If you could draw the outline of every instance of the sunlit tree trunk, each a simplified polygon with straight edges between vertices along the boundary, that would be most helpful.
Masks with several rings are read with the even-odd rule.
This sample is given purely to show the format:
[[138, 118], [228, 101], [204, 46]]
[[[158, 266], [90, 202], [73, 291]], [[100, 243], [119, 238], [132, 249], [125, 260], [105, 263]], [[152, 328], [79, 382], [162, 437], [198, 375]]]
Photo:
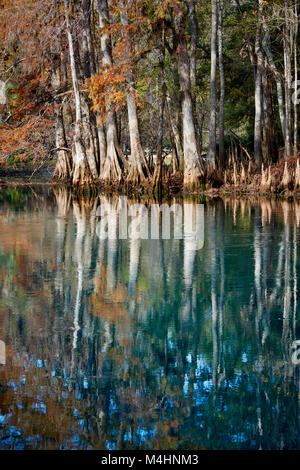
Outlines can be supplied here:
[[7, 83], [1, 80], [0, 81], [0, 105], [5, 106], [7, 102], [6, 87]]
[[[69, 1], [65, 0], [65, 9], [67, 33], [72, 81], [75, 98], [75, 104], [76, 118], [73, 151], [73, 168], [72, 181], [74, 186], [82, 186], [92, 184], [94, 181], [94, 177], [98, 177], [95, 173], [96, 162], [94, 160], [94, 164], [90, 169], [86, 147], [85, 138], [92, 139], [91, 134], [86, 135], [86, 129], [84, 129], [83, 117], [87, 118], [87, 112], [85, 108], [85, 116], [83, 116], [81, 98], [79, 88], [79, 84], [76, 67], [74, 47], [72, 34], [69, 15]], [[89, 155], [94, 159], [96, 155]], [[88, 146], [90, 147], [90, 142], [88, 142]]]
[[[100, 177], [102, 180], [115, 181], [121, 181], [123, 177], [124, 168], [126, 164], [125, 158], [120, 146], [118, 138], [116, 117], [112, 103], [107, 103], [106, 134], [106, 152], [105, 157], [102, 153], [101, 172]], [[104, 67], [108, 67], [112, 65], [112, 60], [111, 41], [109, 33], [105, 29], [109, 24], [109, 13], [107, 0], [98, 0], [98, 8], [100, 27], [102, 30], [101, 39], [102, 63]]]
[[[136, 184], [140, 182], [144, 182], [149, 178], [150, 174], [148, 166], [141, 143], [140, 133], [139, 129], [137, 107], [134, 80], [134, 74], [132, 66], [130, 64], [131, 57], [134, 51], [134, 47], [133, 38], [128, 30], [129, 22], [128, 24], [127, 10], [124, 3], [120, 1], [120, 4], [122, 11], [120, 15], [122, 24], [124, 27], [124, 35], [126, 42], [126, 59], [128, 63], [128, 69], [127, 78], [128, 88], [127, 101], [128, 119], [131, 153], [129, 173], [127, 178], [129, 182]], [[132, 6], [132, 0], [128, 0], [129, 7]]]
[[164, 126], [164, 118], [166, 98], [166, 91], [167, 89], [165, 81], [165, 27], [164, 22], [161, 27], [161, 42], [159, 46], [159, 64], [160, 68], [161, 88], [162, 88], [161, 95], [160, 111], [159, 120], [158, 130], [157, 145], [157, 158], [155, 171], [153, 179], [153, 185], [160, 191], [162, 186], [163, 156], [163, 148]]
[[53, 177], [55, 179], [69, 181], [71, 177], [72, 166], [70, 150], [67, 147], [67, 142], [66, 138], [62, 107], [60, 105], [56, 111], [55, 135], [55, 139], [57, 152], [57, 160], [55, 169]]
[[189, 58], [188, 54], [185, 31], [185, 25], [181, 3], [175, 7], [175, 26], [178, 43], [178, 69], [180, 85], [182, 97], [182, 111], [183, 133], [184, 170], [184, 186], [192, 186], [198, 183], [203, 176], [203, 171], [202, 164], [198, 150], [195, 122], [194, 123], [193, 107], [191, 91]]
[[[86, 80], [93, 76], [96, 72], [95, 53], [91, 27], [91, 16], [93, 4], [93, 0], [82, 0], [82, 12], [83, 16], [82, 27], [82, 61], [83, 79]], [[91, 133], [92, 141], [90, 144], [90, 152], [87, 150], [89, 162], [92, 172], [94, 178], [97, 179], [99, 173], [100, 161], [100, 147], [99, 132], [97, 126], [96, 116], [92, 110], [90, 100], [86, 94], [84, 94], [85, 101], [88, 106], [87, 111], [86, 122], [85, 124], [88, 130], [88, 134]]]
[[216, 166], [216, 153], [217, 149], [216, 138], [216, 122], [217, 100], [217, 37], [218, 19], [218, 15], [217, 0], [211, 0], [212, 8], [211, 48], [211, 81], [210, 114], [210, 124], [209, 128], [210, 134], [209, 142], [208, 159], [211, 168], [214, 169]]
[[219, 38], [218, 36], [219, 43], [219, 60], [220, 82], [220, 98], [219, 121], [219, 163], [221, 167], [224, 167], [225, 160], [224, 137], [224, 116], [225, 94], [225, 79], [224, 72], [223, 49], [223, 33], [224, 35], [223, 26], [224, 2], [224, 0], [219, 0]]
[[[64, 119], [64, 103], [58, 98], [56, 101], [55, 117], [56, 115], [55, 128], [55, 138], [57, 157], [55, 170], [53, 175], [53, 179], [66, 181], [70, 181], [71, 177], [72, 165], [71, 153], [67, 144], [65, 124]], [[65, 64], [63, 62], [65, 58], [61, 57], [61, 66], [52, 72], [54, 93], [57, 93], [56, 88], [60, 91], [61, 87], [65, 88], [66, 84], [66, 77], [63, 72]]]
[[260, 167], [262, 160], [262, 119], [263, 115], [262, 104], [262, 77], [263, 63], [262, 40], [262, 18], [263, 0], [259, 0], [259, 12], [258, 16], [256, 32], [255, 49], [256, 63], [255, 84], [255, 116], [254, 139], [254, 153], [256, 166]]
[[95, 58], [94, 49], [92, 41], [91, 26], [91, 16], [92, 0], [82, 0], [83, 24], [83, 29], [82, 52], [83, 74], [85, 79], [89, 78], [95, 74]]
[[190, 73], [191, 87], [194, 89], [196, 86], [196, 79], [197, 59], [197, 55], [196, 57], [197, 49], [198, 27], [195, 4], [195, 0], [188, 0], [189, 9], [189, 13], [191, 28], [191, 33], [190, 56]]

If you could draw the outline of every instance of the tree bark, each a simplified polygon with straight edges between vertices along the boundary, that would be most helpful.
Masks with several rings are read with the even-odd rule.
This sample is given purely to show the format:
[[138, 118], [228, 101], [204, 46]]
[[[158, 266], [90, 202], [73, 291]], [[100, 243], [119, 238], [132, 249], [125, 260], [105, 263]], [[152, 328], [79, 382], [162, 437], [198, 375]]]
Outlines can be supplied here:
[[189, 9], [189, 13], [191, 28], [191, 33], [190, 56], [190, 73], [191, 87], [194, 88], [196, 87], [196, 75], [197, 55], [196, 57], [197, 50], [198, 28], [198, 24], [196, 15], [195, 2], [194, 0], [188, 0]]
[[[56, 113], [55, 132], [55, 138], [57, 153], [57, 158], [55, 170], [53, 175], [53, 179], [66, 181], [70, 181], [71, 177], [72, 167], [71, 153], [66, 150], [68, 147], [66, 136], [65, 126], [63, 114], [64, 104], [57, 99], [56, 102], [56, 108], [55, 115]], [[62, 85], [65, 87], [66, 79], [63, 72], [64, 68], [63, 59], [61, 56], [61, 63], [62, 67], [57, 67], [56, 74], [54, 71], [52, 76], [56, 78], [58, 87], [60, 89]]]
[[225, 94], [225, 79], [224, 72], [223, 49], [223, 22], [224, 4], [224, 0], [220, 0], [219, 3], [219, 60], [220, 82], [220, 98], [219, 121], [219, 163], [222, 169], [224, 168], [225, 160], [224, 135], [224, 116]]
[[[131, 156], [129, 172], [127, 178], [128, 181], [134, 184], [138, 184], [140, 182], [145, 182], [150, 177], [150, 173], [146, 159], [142, 148], [139, 128], [136, 98], [135, 99], [134, 75], [133, 70], [130, 64], [130, 55], [133, 53], [134, 47], [133, 41], [128, 30], [128, 25], [127, 10], [123, 2], [120, 3], [122, 9], [121, 16], [121, 21], [125, 31], [124, 36], [126, 43], [126, 59], [129, 66], [127, 75], [128, 91], [127, 102], [128, 118], [131, 152]], [[129, 6], [133, 5], [131, 0], [128, 1]]]
[[161, 32], [161, 42], [159, 46], [159, 58], [160, 74], [160, 78], [162, 90], [160, 106], [160, 112], [158, 129], [157, 146], [157, 158], [155, 171], [153, 179], [153, 185], [160, 191], [162, 187], [163, 146], [164, 126], [164, 115], [166, 99], [166, 89], [167, 89], [165, 81], [165, 26], [163, 21]]
[[212, 8], [212, 18], [211, 41], [211, 81], [210, 116], [210, 124], [209, 128], [210, 134], [209, 142], [208, 159], [209, 165], [213, 170], [216, 166], [216, 154], [217, 150], [216, 137], [216, 119], [217, 97], [217, 39], [218, 17], [217, 0], [211, 0]]
[[285, 116], [285, 111], [284, 96], [283, 92], [281, 76], [278, 70], [272, 54], [270, 43], [270, 34], [267, 28], [263, 44], [264, 50], [267, 57], [269, 66], [271, 67], [273, 72], [276, 85], [277, 93], [277, 97], [281, 127], [283, 138], [285, 142], [286, 123]]
[[62, 109], [60, 105], [56, 112], [56, 122], [55, 126], [56, 144], [56, 148], [60, 150], [57, 151], [57, 160], [55, 169], [53, 179], [69, 181], [71, 177], [72, 165], [70, 152], [66, 151], [67, 145]]
[[[100, 179], [110, 181], [116, 181], [120, 182], [123, 178], [124, 169], [126, 168], [127, 164], [125, 157], [121, 149], [118, 139], [116, 116], [112, 103], [107, 103], [107, 114], [108, 112], [106, 123], [106, 152], [105, 157], [103, 154], [101, 168]], [[109, 33], [105, 29], [109, 24], [109, 13], [107, 0], [98, 0], [98, 8], [100, 27], [102, 29], [101, 40], [102, 61], [103, 67], [108, 67], [112, 65], [111, 39]]]
[[262, 118], [263, 114], [262, 109], [262, 74], [263, 64], [262, 41], [262, 26], [261, 21], [263, 6], [263, 0], [258, 0], [259, 4], [259, 12], [256, 33], [255, 49], [256, 63], [255, 86], [255, 116], [254, 139], [254, 153], [256, 166], [260, 167], [262, 163]]
[[[294, 76], [295, 90], [295, 96], [296, 96], [298, 89], [298, 53], [297, 49], [298, 43], [298, 8], [297, 3], [294, 8], [294, 62], [295, 78]], [[295, 156], [298, 152], [298, 108], [297, 101], [295, 98], [294, 105], [294, 150]]]
[[178, 69], [181, 93], [182, 97], [182, 111], [183, 133], [184, 172], [184, 186], [193, 186], [198, 183], [203, 176], [204, 173], [198, 150], [195, 124], [194, 120], [190, 78], [190, 72], [189, 59], [185, 34], [183, 13], [181, 4], [175, 7], [175, 27], [178, 45]]
[[94, 49], [92, 41], [91, 26], [91, 16], [92, 0], [82, 0], [83, 25], [83, 30], [82, 53], [83, 57], [82, 61], [83, 65], [83, 74], [85, 79], [89, 78], [95, 74], [95, 58]]
[[179, 123], [179, 116], [176, 118], [174, 118], [174, 114], [173, 109], [171, 107], [171, 98], [168, 92], [167, 93], [167, 99], [166, 97], [167, 102], [168, 118], [169, 116], [171, 130], [174, 142], [176, 153], [178, 160], [179, 165], [179, 169], [183, 174], [184, 168], [184, 156], [182, 142], [181, 138], [181, 134], [178, 123]]
[[291, 52], [290, 29], [291, 25], [290, 25], [289, 2], [285, 0], [284, 9], [285, 22], [284, 25], [284, 63], [285, 85], [285, 108], [286, 120], [285, 143], [285, 156], [288, 157], [291, 155], [292, 129], [291, 122], [291, 91], [292, 81], [291, 58]]
[[95, 158], [91, 153], [91, 144], [90, 142], [91, 136], [89, 132], [87, 132], [86, 125], [87, 115], [86, 108], [84, 115], [82, 111], [82, 106], [79, 88], [79, 84], [76, 67], [74, 48], [69, 15], [69, 4], [68, 0], [65, 0], [65, 10], [67, 30], [67, 35], [69, 50], [70, 64], [72, 77], [72, 81], [75, 98], [75, 104], [76, 118], [73, 151], [73, 165], [72, 182], [74, 186], [82, 186], [92, 184], [94, 181], [94, 177], [98, 177], [94, 170], [96, 166], [95, 161], [91, 169], [86, 149], [86, 144], [85, 139], [88, 138], [87, 146], [88, 148], [88, 153], [90, 157]]

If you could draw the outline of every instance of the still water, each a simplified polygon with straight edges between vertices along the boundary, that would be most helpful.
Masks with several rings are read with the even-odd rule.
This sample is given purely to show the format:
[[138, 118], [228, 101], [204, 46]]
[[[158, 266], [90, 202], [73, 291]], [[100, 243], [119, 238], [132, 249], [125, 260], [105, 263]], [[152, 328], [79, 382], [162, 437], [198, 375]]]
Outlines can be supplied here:
[[[188, 239], [118, 239], [116, 219], [107, 220], [117, 237], [99, 238], [99, 205], [110, 202], [116, 209], [120, 203], [118, 197], [76, 199], [64, 189], [2, 188], [0, 192], [0, 449], [300, 449], [300, 366], [293, 358], [293, 342], [300, 339], [299, 308], [300, 202], [274, 201], [263, 199], [221, 199], [200, 202], [204, 205], [204, 246], [193, 250]], [[186, 201], [177, 200], [184, 210]], [[127, 201], [129, 206], [138, 201]]]

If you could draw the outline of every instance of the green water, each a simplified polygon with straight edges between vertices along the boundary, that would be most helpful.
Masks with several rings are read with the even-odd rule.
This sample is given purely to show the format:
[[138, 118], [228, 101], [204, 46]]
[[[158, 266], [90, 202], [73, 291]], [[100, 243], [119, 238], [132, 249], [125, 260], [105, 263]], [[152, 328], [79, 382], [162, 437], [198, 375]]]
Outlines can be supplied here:
[[[0, 449], [300, 449], [300, 366], [292, 360], [293, 342], [300, 339], [298, 315], [300, 202], [269, 201], [263, 199], [195, 201], [204, 204], [204, 247], [195, 250], [188, 239], [120, 239], [116, 236], [106, 240], [99, 238], [98, 206], [106, 201], [102, 198], [77, 199], [63, 189], [1, 188], [0, 197]], [[115, 197], [108, 201], [116, 208], [121, 202]], [[184, 212], [191, 202], [179, 200]], [[109, 220], [112, 230], [117, 229], [114, 220]], [[128, 201], [129, 206], [138, 201]]]

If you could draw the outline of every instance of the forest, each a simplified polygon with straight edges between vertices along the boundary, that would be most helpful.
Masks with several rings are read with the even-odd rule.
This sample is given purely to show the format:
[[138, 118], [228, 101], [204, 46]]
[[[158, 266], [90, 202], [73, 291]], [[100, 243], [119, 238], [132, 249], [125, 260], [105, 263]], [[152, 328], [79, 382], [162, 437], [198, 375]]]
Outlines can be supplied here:
[[217, 188], [296, 193], [300, 188], [298, 90], [300, 83], [298, 76], [298, 2], [294, 0], [51, 0], [0, 0], [0, 177], [11, 166], [37, 170], [50, 161], [53, 167], [52, 182], [68, 184], [80, 188], [99, 185], [119, 187], [148, 187], [158, 191], [163, 188], [197, 190]]

